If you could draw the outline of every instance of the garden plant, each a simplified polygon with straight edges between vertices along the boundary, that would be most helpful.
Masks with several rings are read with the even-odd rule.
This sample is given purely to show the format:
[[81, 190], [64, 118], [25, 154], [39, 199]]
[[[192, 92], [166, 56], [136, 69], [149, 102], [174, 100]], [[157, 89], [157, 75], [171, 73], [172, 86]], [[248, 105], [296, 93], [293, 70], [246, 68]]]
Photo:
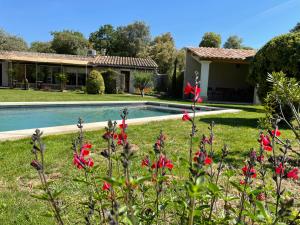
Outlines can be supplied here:
[[[121, 124], [109, 120], [104, 134], [98, 135], [106, 144], [106, 148], [100, 149], [85, 139], [83, 122], [80, 118], [77, 125], [79, 130], [78, 136], [72, 143], [70, 152], [73, 156], [73, 162], [77, 177], [73, 179], [74, 185], [82, 194], [72, 200], [62, 195], [63, 191], [56, 189], [55, 183], [49, 182], [47, 178], [45, 158], [46, 151], [42, 139], [42, 132], [38, 130], [32, 136], [32, 148], [33, 158], [31, 165], [36, 170], [41, 181], [40, 190], [33, 197], [49, 202], [49, 213], [58, 224], [215, 224], [286, 224], [295, 225], [300, 223], [300, 212], [298, 190], [299, 150], [295, 149], [299, 144], [299, 110], [284, 89], [288, 85], [297, 89], [299, 95], [299, 84], [294, 80], [287, 79], [281, 74], [274, 74], [268, 78], [273, 84], [273, 89], [269, 97], [273, 94], [276, 98], [272, 105], [266, 106], [268, 113], [266, 118], [262, 122], [268, 129], [258, 131], [257, 140], [257, 145], [250, 149], [240, 167], [236, 167], [228, 159], [230, 153], [230, 140], [220, 149], [215, 149], [215, 143], [219, 140], [215, 135], [214, 128], [219, 125], [211, 121], [206, 132], [197, 129], [196, 104], [201, 102], [198, 74], [193, 86], [188, 83], [184, 90], [184, 94], [194, 96], [190, 112], [184, 112], [180, 123], [190, 123], [190, 130], [186, 134], [186, 138], [189, 143], [185, 156], [175, 161], [166, 150], [165, 146], [171, 138], [166, 136], [162, 130], [157, 130], [157, 137], [153, 137], [153, 145], [148, 152], [139, 152], [137, 146], [142, 144], [142, 136], [141, 143], [131, 143], [127, 132], [130, 128], [127, 123], [129, 112], [126, 108], [120, 112]], [[271, 113], [274, 105], [281, 104], [284, 100], [292, 109], [295, 121], [290, 122], [285, 119], [284, 114]], [[283, 139], [279, 126], [284, 126], [286, 122], [296, 135], [294, 140]], [[78, 216], [71, 219], [65, 216], [72, 204], [77, 204]], [[95, 157], [102, 157], [106, 169], [96, 163]], [[174, 175], [173, 171], [175, 167], [180, 167], [180, 173]], [[198, 136], [200, 141], [197, 145], [195, 141]], [[139, 165], [139, 169], [134, 171], [135, 165]], [[291, 96], [295, 96], [292, 89]]]

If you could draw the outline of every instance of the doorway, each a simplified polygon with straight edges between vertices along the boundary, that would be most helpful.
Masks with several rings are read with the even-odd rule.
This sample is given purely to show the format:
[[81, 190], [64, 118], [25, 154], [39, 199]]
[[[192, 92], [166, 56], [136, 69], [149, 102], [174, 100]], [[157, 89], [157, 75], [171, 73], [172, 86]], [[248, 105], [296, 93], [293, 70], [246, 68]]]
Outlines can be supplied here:
[[121, 74], [125, 76], [125, 79], [124, 92], [127, 92], [127, 94], [130, 90], [130, 71], [121, 71]]

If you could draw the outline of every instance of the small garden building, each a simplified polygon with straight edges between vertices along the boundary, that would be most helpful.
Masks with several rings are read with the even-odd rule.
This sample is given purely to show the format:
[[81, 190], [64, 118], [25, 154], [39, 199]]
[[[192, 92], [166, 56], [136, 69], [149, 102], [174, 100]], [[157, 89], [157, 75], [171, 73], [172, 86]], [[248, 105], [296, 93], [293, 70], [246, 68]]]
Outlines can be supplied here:
[[234, 49], [212, 48], [201, 47], [197, 48], [186, 48], [186, 66], [184, 78], [184, 85], [189, 81], [192, 85], [195, 81], [195, 76], [196, 72], [200, 76], [201, 96], [204, 100], [212, 101], [257, 103], [255, 88], [247, 82], [247, 76], [249, 72], [249, 65], [256, 52], [254, 50]]
[[103, 70], [110, 68], [115, 70], [123, 75], [122, 86], [124, 86], [124, 91], [132, 93], [134, 92], [132, 72], [138, 70], [152, 73], [156, 73], [157, 65], [152, 59], [148, 58], [119, 57], [117, 56], [86, 56], [68, 55], [28, 52], [6, 51], [0, 51], [0, 86], [6, 87], [12, 84], [17, 87], [23, 85], [24, 80], [28, 80], [29, 86], [33, 88], [50, 89], [59, 89], [60, 84], [56, 77], [60, 73], [65, 73], [68, 78], [66, 89], [79, 89], [84, 86], [89, 73], [92, 69]]

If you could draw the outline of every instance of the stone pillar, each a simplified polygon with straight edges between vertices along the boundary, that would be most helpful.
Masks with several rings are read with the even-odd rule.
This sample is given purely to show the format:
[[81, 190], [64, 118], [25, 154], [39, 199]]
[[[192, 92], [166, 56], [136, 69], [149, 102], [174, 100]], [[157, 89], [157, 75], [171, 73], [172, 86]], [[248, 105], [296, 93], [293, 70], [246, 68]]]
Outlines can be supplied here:
[[208, 80], [209, 82], [209, 68], [211, 61], [200, 61], [201, 65], [200, 83], [201, 93], [200, 95], [203, 100], [207, 100]]

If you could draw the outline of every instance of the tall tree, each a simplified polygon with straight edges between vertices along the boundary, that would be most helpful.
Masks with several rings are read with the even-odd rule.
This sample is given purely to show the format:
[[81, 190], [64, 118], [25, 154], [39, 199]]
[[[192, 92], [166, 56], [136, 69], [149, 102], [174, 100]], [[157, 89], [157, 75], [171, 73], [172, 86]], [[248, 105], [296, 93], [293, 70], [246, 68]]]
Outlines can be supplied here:
[[172, 68], [174, 61], [176, 57], [176, 51], [174, 41], [170, 33], [166, 33], [159, 36], [155, 37], [149, 48], [148, 53], [149, 51], [149, 56], [155, 61], [156, 61], [159, 67], [159, 72], [162, 73], [171, 73]]
[[91, 33], [89, 37], [89, 40], [95, 50], [97, 50], [99, 54], [105, 55], [109, 55], [112, 54], [112, 51], [114, 40], [116, 33], [116, 32], [113, 26], [109, 24], [107, 24], [102, 26], [96, 31]]
[[116, 34], [113, 43], [112, 55], [135, 57], [139, 56], [144, 52], [151, 40], [149, 26], [147, 26], [144, 22], [140, 22], [138, 21], [128, 25], [127, 26], [123, 26], [117, 27], [115, 34]]
[[293, 29], [290, 30], [290, 32], [300, 32], [300, 22], [298, 22]]
[[208, 32], [204, 34], [201, 41], [199, 45], [199, 47], [208, 47], [219, 48], [221, 45], [221, 38], [220, 34], [219, 34], [212, 32]]
[[88, 42], [87, 40], [82, 33], [74, 31], [68, 30], [62, 30], [64, 31], [60, 31], [50, 32], [53, 37], [53, 39], [51, 43], [51, 47], [56, 53], [61, 54], [83, 55], [87, 54], [86, 53], [86, 49], [88, 48]]
[[178, 68], [177, 72], [179, 72], [179, 73], [183, 71], [185, 67], [186, 53], [184, 48], [183, 48], [179, 50], [177, 50], [176, 54], [177, 64], [177, 68]]
[[0, 50], [11, 51], [24, 51], [28, 49], [27, 44], [24, 40], [23, 38], [13, 35], [10, 34], [1, 29], [0, 30]]
[[45, 42], [35, 41], [37, 42], [32, 42], [30, 47], [30, 51], [36, 52], [47, 53], [55, 53], [55, 52], [51, 47], [51, 42]]
[[234, 36], [229, 36], [227, 40], [224, 44], [223, 46], [224, 48], [235, 49], [241, 49], [242, 47], [242, 45], [243, 39], [237, 36], [238, 35], [232, 35]]

